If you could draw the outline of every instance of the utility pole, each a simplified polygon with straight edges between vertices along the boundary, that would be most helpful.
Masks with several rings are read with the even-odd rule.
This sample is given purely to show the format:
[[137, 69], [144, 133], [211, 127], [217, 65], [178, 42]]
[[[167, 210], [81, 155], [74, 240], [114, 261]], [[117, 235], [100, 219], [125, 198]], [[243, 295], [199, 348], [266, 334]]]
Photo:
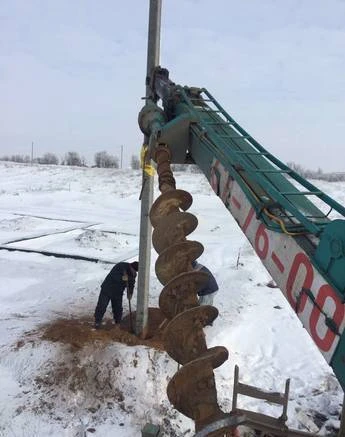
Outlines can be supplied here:
[[33, 152], [34, 142], [32, 142], [31, 147], [31, 165], [33, 165]]
[[123, 167], [123, 145], [121, 145], [121, 153], [120, 166], [121, 170]]
[[[152, 204], [153, 194], [153, 175], [145, 171], [145, 164], [150, 165], [150, 158], [145, 158], [145, 162], [143, 162], [143, 173], [142, 182], [141, 205], [140, 238], [139, 245], [139, 261], [138, 284], [136, 322], [136, 335], [146, 338], [148, 330], [148, 311], [149, 289], [149, 282], [151, 258], [151, 234], [152, 230], [149, 218], [149, 212]], [[146, 106], [149, 102], [151, 97], [150, 78], [155, 67], [159, 65], [160, 45], [161, 11], [161, 0], [150, 0], [148, 35], [147, 62], [146, 87]], [[144, 139], [144, 144], [148, 145], [149, 139], [145, 134]]]

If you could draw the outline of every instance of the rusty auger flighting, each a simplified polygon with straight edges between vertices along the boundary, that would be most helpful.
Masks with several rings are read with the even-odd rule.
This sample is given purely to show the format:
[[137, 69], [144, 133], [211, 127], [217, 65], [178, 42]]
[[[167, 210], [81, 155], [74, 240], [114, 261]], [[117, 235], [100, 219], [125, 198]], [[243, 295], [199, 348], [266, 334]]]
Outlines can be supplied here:
[[[198, 223], [195, 216], [187, 212], [192, 203], [192, 197], [188, 192], [176, 189], [175, 181], [170, 166], [170, 151], [167, 145], [161, 144], [155, 148], [153, 157], [157, 164], [159, 187], [161, 193], [152, 206], [150, 213], [150, 219], [153, 227], [152, 242], [158, 256], [155, 267], [157, 277], [164, 286], [159, 299], [159, 306], [166, 319], [164, 334], [165, 351], [179, 364], [179, 369], [169, 382], [167, 389], [168, 398], [177, 410], [195, 421], [196, 432], [211, 423], [225, 417], [218, 404], [213, 369], [223, 364], [229, 358], [226, 347], [218, 346], [208, 349], [203, 328], [214, 321], [219, 312], [214, 306], [200, 306], [198, 302], [197, 291], [208, 279], [207, 272], [193, 271], [192, 264], [203, 252], [203, 246], [199, 242], [186, 240], [186, 236], [194, 231]], [[208, 435], [221, 435], [217, 432]]]

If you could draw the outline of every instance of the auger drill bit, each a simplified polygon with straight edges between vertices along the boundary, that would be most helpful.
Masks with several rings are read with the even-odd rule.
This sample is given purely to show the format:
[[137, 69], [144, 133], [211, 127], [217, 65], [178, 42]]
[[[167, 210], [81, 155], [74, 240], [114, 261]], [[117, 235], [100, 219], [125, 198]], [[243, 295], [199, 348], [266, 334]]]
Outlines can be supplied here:
[[[152, 205], [150, 212], [150, 219], [154, 230], [152, 236], [153, 246], [159, 255], [156, 262], [155, 267], [157, 277], [164, 286], [159, 299], [159, 306], [167, 321], [163, 337], [167, 353], [182, 366], [169, 382], [167, 390], [168, 398], [177, 410], [194, 420], [196, 432], [215, 420], [223, 419], [224, 415], [217, 402], [217, 394], [213, 370], [229, 358], [227, 348], [218, 346], [208, 349], [203, 328], [214, 321], [219, 312], [214, 306], [199, 306], [197, 292], [208, 280], [208, 273], [193, 270], [192, 264], [205, 250], [200, 242], [187, 240], [186, 237], [194, 231], [198, 224], [197, 217], [187, 212], [192, 203], [192, 197], [188, 192], [176, 189], [176, 184], [170, 165], [170, 149], [165, 145], [158, 145], [155, 150], [159, 187], [161, 194]], [[220, 434], [212, 432], [212, 436], [224, 435], [224, 429]]]

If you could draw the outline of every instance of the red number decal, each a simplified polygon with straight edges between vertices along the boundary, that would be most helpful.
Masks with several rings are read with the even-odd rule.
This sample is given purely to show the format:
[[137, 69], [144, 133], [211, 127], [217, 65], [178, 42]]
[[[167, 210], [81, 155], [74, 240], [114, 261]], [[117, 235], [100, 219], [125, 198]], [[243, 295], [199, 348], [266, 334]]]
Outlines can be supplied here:
[[267, 255], [269, 246], [269, 241], [265, 226], [261, 223], [257, 230], [255, 237], [255, 249], [260, 259], [265, 259]]
[[[338, 297], [332, 287], [327, 284], [320, 287], [319, 292], [316, 299], [316, 304], [322, 309], [327, 298], [331, 298], [335, 305], [335, 309], [333, 315], [333, 319], [336, 325], [339, 327], [344, 317], [344, 305], [340, 302]], [[317, 345], [320, 349], [326, 352], [330, 349], [334, 341], [336, 334], [328, 328], [325, 335], [322, 339], [317, 331], [317, 324], [319, 320], [321, 313], [317, 306], [314, 306], [310, 318], [310, 330], [312, 337]]]
[[[287, 290], [287, 297], [289, 301], [291, 306], [296, 310], [296, 302], [295, 298], [292, 293], [292, 290], [294, 285], [301, 266], [304, 266], [305, 270], [305, 276], [304, 281], [302, 287], [308, 289], [311, 287], [313, 280], [313, 269], [311, 264], [307, 256], [303, 253], [298, 253], [295, 257], [291, 267], [287, 281], [286, 292]], [[298, 312], [302, 312], [305, 306], [307, 299], [307, 295], [300, 290], [299, 290], [302, 294], [301, 299], [299, 303]]]
[[244, 233], [245, 233], [248, 228], [251, 221], [254, 215], [254, 211], [255, 212], [253, 208], [250, 208], [250, 209], [243, 225], [242, 229]]

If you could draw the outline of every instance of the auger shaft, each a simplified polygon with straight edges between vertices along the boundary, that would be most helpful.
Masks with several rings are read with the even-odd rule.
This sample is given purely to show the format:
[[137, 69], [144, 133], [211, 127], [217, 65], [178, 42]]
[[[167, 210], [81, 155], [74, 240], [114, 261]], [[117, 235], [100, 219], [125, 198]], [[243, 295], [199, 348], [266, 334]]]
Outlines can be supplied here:
[[[202, 254], [204, 248], [199, 242], [186, 240], [186, 236], [197, 227], [197, 218], [186, 211], [192, 205], [192, 197], [188, 192], [176, 189], [176, 183], [170, 165], [170, 151], [167, 145], [159, 144], [153, 154], [157, 166], [158, 180], [161, 193], [152, 206], [150, 213], [151, 222], [154, 228], [153, 237], [153, 245], [159, 254], [155, 267], [158, 279], [164, 286], [159, 299], [160, 308], [167, 320], [164, 336], [165, 347], [168, 354], [182, 366], [169, 382], [167, 390], [168, 398], [175, 408], [195, 421], [196, 432], [215, 420], [219, 420], [225, 416], [218, 405], [213, 369], [221, 365], [229, 357], [226, 348], [220, 346], [208, 349], [203, 328], [214, 321], [219, 311], [213, 306], [200, 306], [198, 302], [197, 291], [208, 279], [208, 273], [193, 271], [192, 262]], [[224, 430], [211, 434], [215, 435], [224, 435]]]

